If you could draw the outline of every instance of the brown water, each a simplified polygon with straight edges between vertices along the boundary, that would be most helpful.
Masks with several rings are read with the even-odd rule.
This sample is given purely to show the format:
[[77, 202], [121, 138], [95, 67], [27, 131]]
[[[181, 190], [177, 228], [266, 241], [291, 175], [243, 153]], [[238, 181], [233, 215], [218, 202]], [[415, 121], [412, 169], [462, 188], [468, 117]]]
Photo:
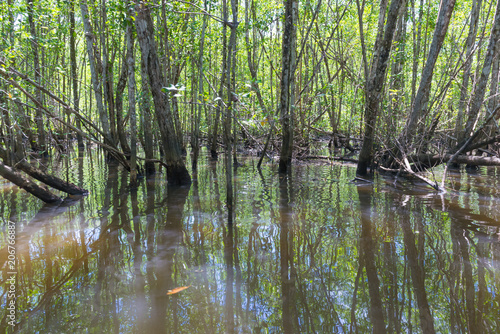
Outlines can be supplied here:
[[[1, 267], [0, 332], [11, 331], [7, 317], [7, 227], [9, 220], [16, 223], [17, 330], [22, 333], [378, 333], [385, 332], [494, 333], [500, 331], [500, 169], [485, 168], [473, 173], [455, 172], [449, 176], [454, 190], [445, 195], [437, 195], [424, 185], [386, 176], [376, 176], [373, 184], [351, 181], [355, 175], [354, 166], [310, 165], [294, 166], [291, 177], [279, 179], [275, 166], [267, 165], [260, 174], [249, 157], [235, 173], [236, 204], [234, 225], [228, 227], [224, 199], [224, 175], [222, 166], [203, 159], [196, 180], [189, 188], [173, 189], [167, 188], [164, 173], [141, 184], [137, 192], [129, 192], [127, 174], [119, 168], [107, 167], [101, 156], [95, 152], [82, 158], [71, 155], [69, 165], [53, 163], [59, 174], [91, 190], [89, 197], [72, 199], [57, 207], [43, 206], [41, 202], [2, 180], [0, 186], [0, 263]], [[189, 287], [169, 296], [169, 290]]]

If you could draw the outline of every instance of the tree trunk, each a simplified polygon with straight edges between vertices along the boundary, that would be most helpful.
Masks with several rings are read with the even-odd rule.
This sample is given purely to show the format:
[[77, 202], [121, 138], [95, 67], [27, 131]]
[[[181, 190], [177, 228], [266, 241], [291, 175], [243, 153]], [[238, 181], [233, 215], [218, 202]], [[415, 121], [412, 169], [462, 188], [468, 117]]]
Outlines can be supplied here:
[[117, 130], [118, 138], [124, 154], [127, 156], [130, 156], [131, 150], [127, 140], [124, 128], [123, 113], [123, 93], [127, 84], [128, 68], [127, 60], [128, 54], [125, 55], [120, 75], [117, 85], [115, 95], [115, 109], [117, 125]]
[[392, 0], [389, 11], [383, 39], [379, 46], [379, 50], [374, 51], [373, 64], [377, 65], [371, 67], [370, 76], [366, 87], [365, 118], [365, 127], [362, 147], [359, 155], [359, 159], [357, 167], [357, 173], [361, 175], [365, 175], [372, 160], [372, 152], [375, 133], [375, 127], [379, 111], [380, 105], [382, 99], [381, 94], [387, 70], [390, 52], [394, 35], [397, 25], [400, 9], [404, 4], [406, 0]]
[[33, 132], [30, 124], [32, 120], [30, 116], [19, 99], [15, 99], [15, 102], [18, 110], [19, 118], [19, 124], [23, 133], [25, 134], [28, 139], [31, 149], [34, 151], [38, 150], [37, 142], [36, 141], [36, 137]]
[[294, 122], [293, 124], [295, 102], [295, 89], [294, 76], [296, 68], [296, 48], [297, 40], [296, 27], [298, 19], [298, 0], [285, 0], [285, 13], [284, 28], [282, 38], [282, 63], [281, 86], [279, 109], [278, 108], [282, 124], [282, 132], [283, 136], [279, 162], [279, 173], [286, 173], [290, 171], [293, 149]]
[[399, 142], [403, 145], [402, 149], [409, 153], [411, 150], [411, 146], [416, 138], [417, 130], [424, 119], [428, 112], [428, 104], [434, 70], [435, 65], [443, 43], [445, 36], [447, 32], [450, 20], [455, 4], [455, 0], [442, 0], [434, 33], [433, 38], [425, 66], [422, 72], [420, 83], [415, 98], [409, 118], [405, 128], [401, 134]]
[[420, 0], [419, 11], [419, 16], [417, 20], [415, 10], [415, 0], [412, 0], [412, 16], [413, 20], [412, 23], [414, 27], [412, 37], [413, 35], [413, 58], [412, 71], [411, 94], [411, 105], [413, 105], [415, 99], [416, 89], [416, 80], [417, 80], [420, 55], [420, 51], [422, 30], [422, 25], [423, 9], [424, 0]]
[[130, 184], [132, 188], [137, 188], [137, 139], [136, 135], [137, 131], [136, 108], [136, 92], [135, 69], [134, 46], [132, 23], [129, 19], [126, 30], [126, 43], [127, 47], [126, 62], [128, 70], [128, 91], [129, 105], [131, 141], [130, 172]]
[[[486, 157], [470, 155], [458, 155], [452, 162], [459, 164], [464, 164], [472, 166], [500, 166], [500, 158], [496, 157]], [[420, 164], [424, 164], [427, 166], [432, 166], [432, 167], [448, 162], [452, 158], [453, 154], [433, 155], [422, 154], [411, 158], [411, 160]]]
[[98, 63], [95, 62], [99, 61], [100, 63], [99, 55], [94, 46], [95, 38], [91, 24], [86, 0], [82, 0], [80, 4], [82, 18], [84, 25], [89, 62], [91, 75], [91, 79], [100, 120], [103, 129], [104, 141], [107, 145], [114, 146], [113, 138], [111, 134], [111, 130], [109, 120], [103, 103], [102, 88], [99, 78], [100, 66], [97, 68]]
[[146, 161], [145, 164], [145, 171], [146, 175], [152, 175], [156, 172], [154, 163], [150, 160], [154, 159], [153, 140], [152, 126], [150, 104], [150, 96], [148, 82], [148, 78], [145, 61], [144, 57], [141, 57], [141, 97], [140, 101], [142, 130], [144, 134], [144, 148]]
[[469, 95], [468, 89], [469, 85], [470, 73], [472, 65], [472, 53], [476, 38], [477, 33], [480, 9], [481, 9], [482, 0], [473, 0], [472, 8], [471, 19], [468, 36], [466, 42], [466, 59], [465, 61], [462, 82], [460, 89], [460, 97], [457, 116], [455, 128], [455, 135], [457, 139], [463, 137], [463, 121], [464, 111]]
[[231, 0], [232, 18], [232, 22], [228, 23], [228, 17], [227, 2], [223, 0], [223, 14], [225, 24], [229, 25], [231, 29], [230, 38], [227, 50], [226, 64], [223, 64], [223, 68], [226, 69], [225, 79], [225, 84], [227, 92], [227, 100], [225, 112], [224, 127], [224, 142], [225, 146], [224, 150], [225, 156], [224, 154], [226, 182], [226, 205], [228, 209], [228, 219], [229, 223], [232, 223], [234, 210], [233, 189], [232, 150], [232, 135], [231, 137], [232, 120], [234, 109], [233, 105], [235, 89], [235, 79], [233, 75], [230, 75], [234, 72], [236, 59], [236, 31], [238, 23], [237, 22], [237, 0]]
[[[220, 118], [220, 114], [223, 107], [223, 100], [225, 80], [229, 80], [226, 77], [227, 68], [226, 70], [227, 60], [227, 25], [224, 23], [222, 23], [222, 70], [221, 74], [220, 85], [218, 93], [218, 98], [216, 110], [213, 125], [212, 134], [210, 142], [210, 148], [211, 156], [213, 160], [217, 160], [218, 156], [217, 151], [217, 143], [219, 126]], [[227, 21], [227, 13], [223, 13], [224, 18], [225, 16], [225, 21]]]
[[[75, 2], [71, 1], [70, 6], [70, 11], [69, 15], [70, 23], [70, 52], [71, 74], [72, 85], [73, 101], [73, 108], [78, 111], [79, 109], [79, 102], [78, 79], [77, 73], [76, 50], [76, 45], [75, 16], [74, 3]], [[83, 139], [80, 133], [76, 133], [78, 146], [80, 148], [84, 147]], [[81, 132], [81, 122], [79, 118], [76, 118], [76, 126]]]
[[16, 171], [2, 162], [0, 162], [0, 176], [1, 176], [25, 190], [40, 199], [46, 203], [57, 203], [62, 201], [62, 199], [52, 193], [44, 186], [39, 185], [30, 180], [26, 178]]
[[[492, 78], [490, 86], [490, 95], [488, 105], [488, 110], [493, 111], [498, 104], [499, 99], [498, 95], [499, 91], [498, 92], [498, 87], [500, 72], [500, 46], [497, 42], [496, 49], [496, 55], [493, 63], [492, 70]], [[500, 118], [500, 113], [498, 113], [494, 119], [494, 121], [490, 122], [485, 130], [486, 136], [490, 137], [494, 135], [495, 131], [497, 131], [497, 127], [495, 126]]]
[[[192, 140], [191, 144], [193, 152], [192, 167], [193, 171], [197, 170], [197, 165], [199, 153], [199, 145], [200, 123], [201, 117], [202, 107], [201, 103], [194, 107], [196, 111], [194, 117], [193, 127], [192, 134]], [[204, 53], [205, 34], [206, 30], [208, 17], [204, 15], [203, 19], [201, 36], [200, 41], [199, 53], [198, 60], [198, 101], [203, 101], [203, 87]], [[204, 0], [204, 6], [206, 12], [207, 10], [207, 0]]]
[[[39, 44], [37, 36], [33, 10], [33, 0], [27, 0], [27, 4], [28, 18], [30, 28], [31, 40], [31, 44], [33, 55], [34, 69], [34, 73], [35, 81], [39, 84], [41, 84], [41, 72], [39, 56], [38, 49]], [[37, 126], [38, 144], [39, 154], [43, 157], [48, 157], [48, 154], [46, 142], [46, 136], [44, 128], [43, 118], [43, 114], [40, 107], [36, 107], [36, 111], [35, 122]], [[40, 90], [36, 88], [36, 97], [39, 102], [42, 103], [42, 95]]]
[[[84, 195], [88, 194], [88, 191], [73, 184], [65, 181], [55, 176], [50, 175], [39, 169], [33, 166], [25, 160], [21, 160], [15, 163], [16, 169], [22, 170], [27, 174], [36, 179], [51, 187], [64, 192], [71, 195]], [[1, 158], [5, 161], [8, 156], [8, 151], [0, 147], [0, 154]]]
[[[389, 115], [393, 115], [397, 118], [400, 114], [400, 101], [402, 98], [405, 85], [404, 74], [405, 52], [406, 16], [407, 8], [405, 4], [399, 17], [394, 39], [395, 44], [393, 48], [393, 53], [395, 58], [392, 64], [391, 68], [390, 91], [389, 95], [390, 99], [388, 111]], [[395, 126], [388, 129], [388, 131], [394, 131]], [[393, 94], [394, 91], [394, 98]]]
[[182, 159], [180, 148], [176, 135], [168, 98], [168, 91], [164, 89], [165, 82], [164, 77], [160, 69], [156, 43], [154, 38], [153, 23], [151, 19], [149, 6], [144, 4], [136, 2], [137, 15], [135, 21], [135, 25], [137, 32], [137, 37], [140, 45], [142, 57], [146, 60], [146, 68], [148, 73], [149, 81], [155, 107], [156, 118], [161, 134], [163, 148], [167, 165], [167, 178], [170, 185], [177, 185], [190, 184], [191, 179], [189, 174]]
[[[496, 48], [500, 35], [500, 1], [498, 1], [495, 13], [492, 29], [490, 34], [489, 43], [485, 58], [480, 77], [475, 89], [468, 112], [468, 117], [462, 137], [458, 139], [458, 143], [457, 148], [460, 148], [465, 141], [471, 136], [477, 123], [480, 109], [483, 104], [486, 91], [487, 82], [490, 75], [494, 57], [496, 53]], [[489, 117], [488, 113], [485, 117]], [[496, 72], [494, 75], [498, 75]]]
[[101, 81], [101, 85], [103, 88], [104, 110], [107, 114], [109, 122], [112, 141], [117, 146], [118, 139], [117, 130], [116, 113], [113, 92], [113, 61], [110, 61], [109, 52], [109, 44], [107, 40], [107, 35], [108, 31], [107, 24], [108, 24], [107, 13], [106, 0], [101, 0], [101, 4], [99, 7], [101, 11], [100, 20], [99, 39], [101, 47], [102, 61]]

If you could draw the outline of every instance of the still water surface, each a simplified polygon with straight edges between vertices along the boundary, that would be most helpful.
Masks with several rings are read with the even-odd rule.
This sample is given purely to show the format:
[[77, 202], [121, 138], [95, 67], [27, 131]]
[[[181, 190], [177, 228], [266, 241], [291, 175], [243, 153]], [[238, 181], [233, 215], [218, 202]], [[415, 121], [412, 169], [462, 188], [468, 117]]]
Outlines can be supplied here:
[[377, 175], [373, 184], [354, 182], [355, 167], [339, 165], [295, 165], [291, 177], [279, 179], [276, 166], [268, 165], [259, 174], [255, 160], [248, 158], [235, 172], [236, 203], [234, 225], [228, 226], [225, 205], [223, 164], [202, 160], [194, 183], [188, 188], [168, 189], [164, 173], [142, 183], [136, 192], [128, 190], [128, 174], [117, 167], [108, 167], [95, 151], [82, 157], [72, 156], [68, 164], [53, 162], [58, 174], [90, 190], [90, 196], [70, 199], [58, 207], [48, 206], [6, 182], [0, 181], [0, 261], [1, 268], [0, 332], [10, 331], [6, 316], [6, 245], [8, 220], [17, 225], [17, 331], [23, 333], [389, 333], [498, 333], [500, 329], [500, 169], [485, 168], [473, 173], [455, 172], [449, 176], [453, 190], [445, 195], [437, 195], [424, 185]]

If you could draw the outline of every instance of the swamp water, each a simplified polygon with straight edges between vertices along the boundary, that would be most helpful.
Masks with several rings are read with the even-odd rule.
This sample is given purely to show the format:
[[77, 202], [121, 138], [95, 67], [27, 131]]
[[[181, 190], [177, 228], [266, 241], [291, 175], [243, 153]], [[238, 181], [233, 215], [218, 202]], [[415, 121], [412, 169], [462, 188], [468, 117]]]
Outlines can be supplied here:
[[16, 224], [16, 302], [17, 332], [24, 333], [353, 333], [388, 332], [490, 333], [500, 332], [500, 169], [484, 168], [473, 173], [455, 172], [448, 176], [454, 191], [440, 196], [422, 184], [376, 175], [373, 184], [354, 182], [355, 167], [345, 165], [296, 165], [290, 178], [278, 178], [276, 165], [266, 165], [259, 174], [254, 158], [242, 159], [244, 165], [235, 171], [235, 217], [233, 226], [227, 226], [223, 162], [216, 163], [201, 159], [195, 182], [188, 188], [171, 189], [166, 186], [165, 175], [159, 172], [153, 180], [143, 180], [135, 193], [128, 190], [128, 175], [118, 167], [108, 167], [96, 150], [81, 158], [71, 155], [68, 166], [53, 164], [59, 175], [89, 190], [89, 196], [67, 201], [59, 206], [45, 206], [38, 200], [3, 180], [0, 184], [0, 285], [0, 332], [13, 332], [8, 323], [7, 241], [9, 221]]

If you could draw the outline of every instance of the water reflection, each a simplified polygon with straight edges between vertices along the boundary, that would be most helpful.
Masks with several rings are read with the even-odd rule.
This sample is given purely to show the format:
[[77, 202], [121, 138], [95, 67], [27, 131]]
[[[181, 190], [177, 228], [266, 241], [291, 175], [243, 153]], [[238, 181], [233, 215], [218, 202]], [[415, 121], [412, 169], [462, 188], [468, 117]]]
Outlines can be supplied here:
[[[444, 196], [434, 195], [419, 184], [378, 177], [373, 184], [353, 184], [354, 168], [338, 166], [298, 166], [292, 175], [279, 177], [271, 165], [259, 172], [250, 158], [235, 173], [235, 191], [234, 224], [227, 224], [227, 212], [221, 199], [225, 198], [223, 166], [202, 157], [191, 188], [169, 189], [162, 174], [144, 181], [136, 191], [128, 188], [128, 175], [117, 166], [106, 167], [100, 154], [90, 151], [71, 160], [76, 173], [60, 172], [92, 191], [88, 197], [48, 208], [15, 188], [6, 187], [0, 193], [0, 217], [17, 223], [18, 295], [17, 332], [184, 333], [367, 333], [451, 332], [460, 333], [498, 332], [500, 325], [500, 310], [499, 175], [498, 170], [490, 168], [471, 173], [458, 172], [450, 176], [454, 191]], [[6, 223], [0, 223], [0, 263], [4, 269], [6, 260]], [[6, 294], [1, 290], [0, 332], [11, 331], [6, 321]], [[187, 286], [183, 291], [168, 296], [168, 291]], [[1, 276], [2, 289], [6, 288], [5, 276]]]

